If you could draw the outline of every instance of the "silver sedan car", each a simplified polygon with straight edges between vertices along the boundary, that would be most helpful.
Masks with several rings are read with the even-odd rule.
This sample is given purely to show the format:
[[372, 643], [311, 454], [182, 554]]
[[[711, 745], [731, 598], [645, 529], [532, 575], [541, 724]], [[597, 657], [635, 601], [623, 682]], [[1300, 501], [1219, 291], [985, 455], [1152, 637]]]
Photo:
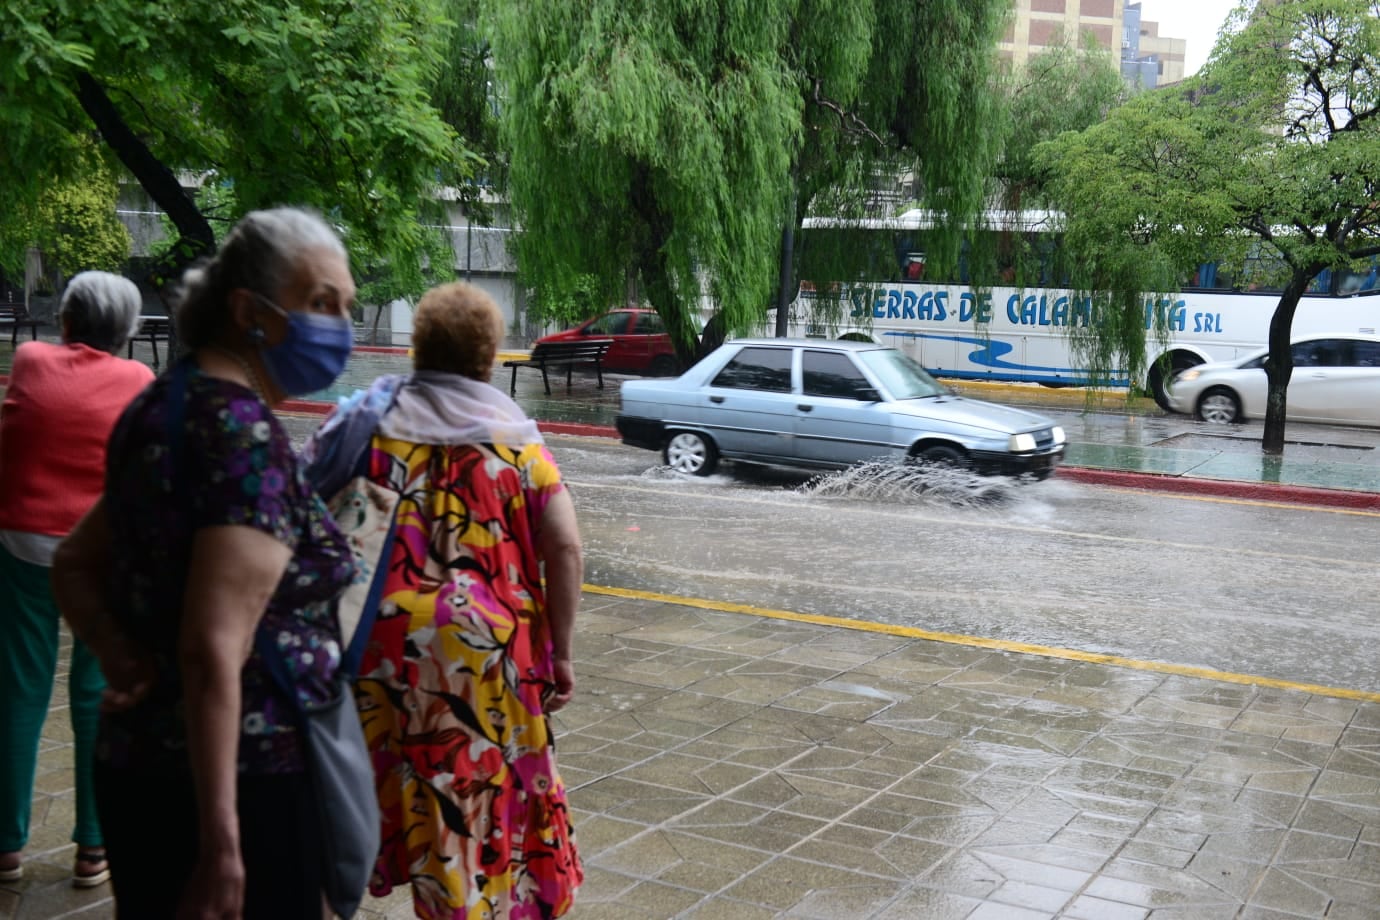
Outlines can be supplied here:
[[699, 476], [712, 473], [720, 459], [811, 468], [835, 469], [878, 459], [925, 461], [973, 468], [981, 472], [1048, 477], [1064, 456], [1065, 432], [1046, 417], [1028, 411], [957, 396], [929, 375], [918, 363], [897, 349], [864, 342], [758, 338], [726, 342], [677, 379], [628, 381], [622, 385], [617, 428], [625, 444], [662, 452], [669, 467]]
[[[1380, 426], [1380, 337], [1356, 334], [1303, 336], [1291, 343], [1293, 370], [1287, 393], [1287, 416], [1288, 420], [1353, 425]], [[1267, 379], [1264, 364], [1268, 351], [1262, 350], [1240, 360], [1202, 364], [1179, 372], [1171, 381], [1165, 393], [1171, 410], [1196, 416], [1211, 423], [1228, 424], [1266, 415]]]

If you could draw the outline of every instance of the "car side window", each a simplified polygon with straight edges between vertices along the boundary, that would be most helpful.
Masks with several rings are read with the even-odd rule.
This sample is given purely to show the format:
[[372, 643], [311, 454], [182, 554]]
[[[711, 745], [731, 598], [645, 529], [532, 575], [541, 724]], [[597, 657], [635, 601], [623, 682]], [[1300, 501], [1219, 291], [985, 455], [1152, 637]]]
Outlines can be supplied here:
[[1294, 367], [1335, 367], [1349, 365], [1349, 352], [1348, 343], [1340, 340], [1316, 340], [1307, 342], [1296, 343], [1292, 346], [1293, 356]]
[[1359, 367], [1380, 367], [1380, 342], [1362, 341], [1353, 341], [1353, 365]]
[[638, 335], [658, 335], [665, 333], [665, 327], [660, 315], [653, 313], [636, 314], [632, 333]]
[[745, 347], [720, 371], [710, 385], [718, 387], [783, 392], [791, 392], [791, 369], [793, 350], [788, 348]]
[[806, 349], [802, 356], [802, 381], [804, 395], [857, 399], [862, 391], [871, 388], [870, 384], [848, 355], [835, 352], [814, 351]]
[[585, 334], [592, 336], [610, 336], [624, 333], [627, 326], [628, 316], [627, 312], [615, 312], [604, 315], [593, 321], [586, 329]]

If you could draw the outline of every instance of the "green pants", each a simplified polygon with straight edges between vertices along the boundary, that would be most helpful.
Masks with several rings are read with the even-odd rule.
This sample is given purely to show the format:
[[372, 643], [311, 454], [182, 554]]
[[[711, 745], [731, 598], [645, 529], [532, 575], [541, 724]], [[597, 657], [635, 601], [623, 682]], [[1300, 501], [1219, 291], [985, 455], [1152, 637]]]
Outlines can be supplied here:
[[[0, 852], [21, 851], [28, 841], [34, 779], [42, 728], [48, 712], [58, 662], [59, 642], [59, 616], [49, 585], [49, 568], [24, 562], [0, 546]], [[100, 703], [104, 682], [97, 660], [80, 641], [73, 640], [68, 680], [69, 710], [75, 757], [76, 826], [72, 838], [80, 847], [100, 847], [103, 841], [95, 806], [92, 772]]]

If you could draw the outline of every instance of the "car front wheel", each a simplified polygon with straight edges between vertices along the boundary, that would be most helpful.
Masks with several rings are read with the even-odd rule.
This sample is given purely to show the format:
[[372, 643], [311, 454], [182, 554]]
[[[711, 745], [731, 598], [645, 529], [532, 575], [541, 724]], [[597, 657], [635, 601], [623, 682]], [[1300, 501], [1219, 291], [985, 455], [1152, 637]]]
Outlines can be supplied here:
[[942, 466], [954, 468], [966, 467], [968, 463], [968, 457], [960, 448], [948, 445], [932, 445], [922, 449], [913, 455], [912, 459], [936, 466]]
[[713, 473], [718, 464], [718, 454], [713, 442], [705, 436], [692, 432], [678, 432], [671, 437], [664, 449], [664, 459], [667, 466], [678, 472], [701, 476], [707, 476]]
[[1197, 407], [1199, 419], [1214, 424], [1230, 424], [1236, 422], [1241, 416], [1241, 404], [1235, 393], [1225, 388], [1219, 387], [1208, 390], [1200, 399]]

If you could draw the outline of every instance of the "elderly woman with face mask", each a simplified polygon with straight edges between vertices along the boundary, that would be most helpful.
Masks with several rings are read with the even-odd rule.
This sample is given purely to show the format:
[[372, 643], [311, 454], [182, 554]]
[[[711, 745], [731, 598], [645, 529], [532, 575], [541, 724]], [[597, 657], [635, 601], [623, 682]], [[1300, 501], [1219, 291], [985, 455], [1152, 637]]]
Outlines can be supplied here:
[[[70, 280], [58, 308], [62, 343], [34, 342], [21, 344], [15, 354], [0, 420], [0, 881], [16, 881], [24, 875], [21, 852], [28, 841], [32, 791], [41, 730], [49, 705], [59, 650], [59, 616], [48, 581], [54, 548], [101, 495], [107, 440], [119, 414], [154, 377], [145, 365], [116, 356], [138, 325], [142, 297], [133, 282], [111, 273], [93, 271], [80, 273]], [[74, 739], [76, 800], [74, 885], [94, 888], [110, 877], [92, 789], [92, 756], [103, 683], [97, 661], [79, 640], [72, 645], [68, 681], [69, 715]]]
[[175, 321], [188, 355], [142, 394], [122, 416], [110, 440], [105, 495], [56, 552], [54, 584], [64, 616], [100, 659], [109, 685], [96, 754], [96, 791], [120, 917], [320, 918], [322, 909], [322, 840], [293, 703], [278, 692], [257, 640], [267, 637], [306, 705], [332, 700], [342, 653], [333, 603], [353, 575], [352, 551], [304, 476], [287, 434], [272, 410], [285, 399], [327, 387], [342, 370], [352, 346], [350, 310], [356, 292], [342, 243], [319, 216], [283, 207], [250, 213], [232, 230], [210, 263], [189, 272]]

